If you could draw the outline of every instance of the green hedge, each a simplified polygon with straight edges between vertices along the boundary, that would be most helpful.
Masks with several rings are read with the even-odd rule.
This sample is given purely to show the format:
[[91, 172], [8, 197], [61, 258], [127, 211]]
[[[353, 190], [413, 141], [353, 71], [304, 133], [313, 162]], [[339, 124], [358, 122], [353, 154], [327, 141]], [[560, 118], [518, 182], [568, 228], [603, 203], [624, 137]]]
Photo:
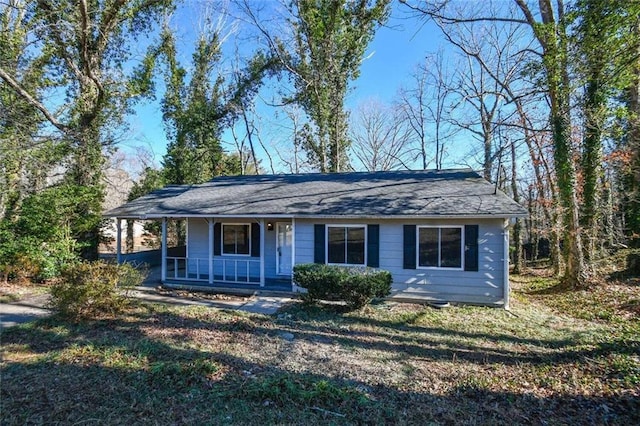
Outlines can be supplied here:
[[319, 264], [303, 264], [294, 266], [293, 279], [297, 285], [308, 290], [302, 298], [309, 303], [314, 303], [320, 300], [345, 301], [350, 308], [357, 309], [366, 305], [375, 297], [387, 297], [391, 291], [392, 277], [390, 272], [383, 270], [361, 267], [348, 267]]

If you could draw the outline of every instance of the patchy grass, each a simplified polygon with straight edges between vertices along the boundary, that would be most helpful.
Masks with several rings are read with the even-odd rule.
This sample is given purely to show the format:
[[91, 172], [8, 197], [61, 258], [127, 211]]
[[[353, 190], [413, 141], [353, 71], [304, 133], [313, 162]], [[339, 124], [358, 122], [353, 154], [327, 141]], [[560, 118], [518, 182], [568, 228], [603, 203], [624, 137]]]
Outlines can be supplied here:
[[59, 423], [172, 424], [418, 424], [441, 423], [469, 424], [594, 423], [638, 424], [640, 420], [640, 317], [637, 310], [625, 308], [640, 296], [637, 288], [614, 283], [593, 292], [555, 293], [553, 279], [541, 277], [515, 277], [512, 313], [490, 308], [458, 307], [438, 310], [422, 306], [384, 302], [348, 314], [294, 303], [272, 317], [196, 307], [178, 308], [155, 305], [138, 305], [119, 318], [74, 324], [51, 318], [2, 332], [2, 381], [0, 405], [1, 424]]
[[49, 285], [45, 284], [41, 284], [31, 283], [27, 281], [21, 281], [19, 282], [0, 282], [0, 303], [10, 303], [19, 301], [33, 296], [45, 294], [49, 293]]
[[574, 317], [592, 321], [601, 321], [619, 324], [623, 324], [640, 318], [640, 283], [635, 283], [631, 281], [608, 281], [602, 280], [586, 289], [570, 290], [559, 287], [555, 279], [543, 276], [533, 276], [512, 276], [512, 285], [516, 294], [526, 295], [529, 299], [545, 305], [557, 312], [568, 314]]
[[9, 303], [16, 302], [22, 299], [22, 297], [18, 294], [12, 292], [10, 293], [6, 293], [0, 292], [0, 303]]

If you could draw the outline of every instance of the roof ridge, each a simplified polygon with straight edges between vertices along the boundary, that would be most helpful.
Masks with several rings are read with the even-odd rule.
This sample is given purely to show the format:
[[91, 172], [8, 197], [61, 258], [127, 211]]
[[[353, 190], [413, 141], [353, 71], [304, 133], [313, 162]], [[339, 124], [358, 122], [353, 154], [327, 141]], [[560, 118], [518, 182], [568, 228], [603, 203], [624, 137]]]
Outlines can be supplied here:
[[439, 169], [411, 169], [375, 171], [363, 171], [333, 172], [326, 173], [319, 172], [297, 173], [275, 173], [248, 175], [225, 175], [217, 176], [204, 183], [223, 180], [225, 179], [246, 178], [294, 177], [310, 177], [319, 176], [330, 177], [381, 174], [379, 175], [404, 174], [417, 174], [415, 173], [426, 174], [430, 173], [437, 174], [460, 173], [474, 173], [480, 176], [479, 172], [469, 167], [465, 168]]

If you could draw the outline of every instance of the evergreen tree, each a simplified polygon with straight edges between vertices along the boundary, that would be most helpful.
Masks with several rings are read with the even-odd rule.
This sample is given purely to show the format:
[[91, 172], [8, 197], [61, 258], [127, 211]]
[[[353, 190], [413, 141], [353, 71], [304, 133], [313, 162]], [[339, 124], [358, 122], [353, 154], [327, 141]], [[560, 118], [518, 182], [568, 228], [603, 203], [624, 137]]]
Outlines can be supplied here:
[[166, 183], [175, 184], [188, 184], [205, 182], [219, 175], [234, 174], [239, 171], [229, 167], [232, 163], [220, 144], [223, 130], [234, 124], [241, 107], [251, 102], [262, 82], [264, 75], [274, 71], [275, 61], [258, 50], [242, 71], [238, 71], [230, 83], [224, 80], [221, 71], [221, 37], [219, 31], [205, 32], [200, 35], [192, 59], [192, 70], [189, 76], [177, 60], [174, 35], [166, 27], [163, 32], [161, 48], [156, 54], [163, 58], [166, 65], [165, 81], [167, 89], [162, 101], [163, 118], [169, 142], [163, 162]]

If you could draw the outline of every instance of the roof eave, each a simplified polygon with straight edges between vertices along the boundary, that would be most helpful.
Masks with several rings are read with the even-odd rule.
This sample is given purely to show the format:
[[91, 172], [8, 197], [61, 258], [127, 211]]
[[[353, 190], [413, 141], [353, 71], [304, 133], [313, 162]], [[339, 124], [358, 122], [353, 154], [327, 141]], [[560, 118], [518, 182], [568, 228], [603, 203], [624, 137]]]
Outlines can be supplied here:
[[476, 214], [437, 214], [415, 215], [358, 215], [354, 214], [348, 215], [302, 214], [183, 214], [174, 213], [170, 214], [143, 214], [137, 215], [127, 214], [123, 215], [113, 214], [107, 214], [104, 216], [110, 218], [148, 220], [167, 218], [262, 218], [311, 219], [407, 219], [411, 220], [422, 219], [476, 219], [480, 218], [484, 219], [491, 218], [501, 219], [520, 218], [525, 218], [529, 216], [527, 213], [502, 213], [496, 214], [492, 213]]

